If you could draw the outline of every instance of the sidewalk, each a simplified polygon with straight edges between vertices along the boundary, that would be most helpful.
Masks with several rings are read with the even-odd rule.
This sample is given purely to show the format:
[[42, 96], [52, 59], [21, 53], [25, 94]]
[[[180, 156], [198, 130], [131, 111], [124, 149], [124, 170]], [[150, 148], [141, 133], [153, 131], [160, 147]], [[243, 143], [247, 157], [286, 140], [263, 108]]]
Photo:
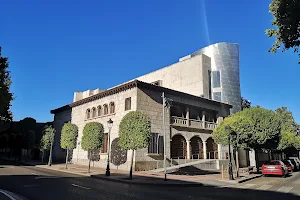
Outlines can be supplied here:
[[231, 181], [221, 180], [221, 174], [193, 175], [195, 176], [183, 175], [177, 175], [167, 174], [167, 181], [164, 181], [164, 174], [162, 173], [151, 172], [147, 171], [133, 172], [133, 178], [131, 181], [129, 178], [129, 171], [113, 169], [110, 170], [111, 174], [109, 177], [105, 176], [106, 169], [101, 168], [91, 167], [91, 173], [87, 173], [88, 167], [86, 166], [74, 164], [69, 164], [66, 170], [64, 164], [55, 164], [51, 166], [45, 165], [37, 165], [36, 167], [52, 170], [69, 173], [75, 174], [77, 175], [103, 179], [110, 181], [120, 182], [132, 184], [147, 185], [156, 185], [189, 186], [199, 186], [203, 185], [222, 186], [230, 184], [236, 184], [241, 181], [245, 181], [258, 177], [257, 175], [252, 175], [244, 176], [244, 178], [237, 180]]
[[258, 174], [253, 174], [249, 175], [245, 173], [240, 174], [242, 178], [233, 180], [228, 180], [228, 175], [224, 175], [223, 180], [221, 174], [217, 171], [210, 171], [214, 173], [198, 175], [183, 175], [167, 174], [167, 181], [164, 181], [164, 173], [156, 172], [145, 171], [141, 171], [133, 172], [133, 178], [131, 181], [129, 178], [129, 171], [120, 170], [114, 169], [110, 169], [111, 176], [105, 176], [106, 169], [102, 168], [91, 167], [91, 171], [92, 172], [88, 173], [88, 166], [73, 164], [68, 164], [68, 169], [65, 169], [65, 164], [52, 164], [52, 166], [49, 166], [46, 164], [41, 165], [41, 162], [37, 161], [15, 161], [11, 159], [2, 159], [16, 162], [22, 165], [29, 165], [45, 169], [57, 171], [74, 174], [76, 175], [89, 177], [124, 183], [133, 184], [146, 185], [185, 186], [200, 186], [204, 185], [215, 186], [225, 186], [232, 185], [240, 183], [262, 176]]

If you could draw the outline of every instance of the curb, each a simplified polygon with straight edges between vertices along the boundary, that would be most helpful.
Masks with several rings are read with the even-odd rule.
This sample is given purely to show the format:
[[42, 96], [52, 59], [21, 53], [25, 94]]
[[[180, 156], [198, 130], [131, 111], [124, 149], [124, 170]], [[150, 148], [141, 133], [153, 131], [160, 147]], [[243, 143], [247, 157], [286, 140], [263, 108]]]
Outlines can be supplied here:
[[[190, 183], [167, 183], [161, 182], [157, 183], [151, 182], [131, 182], [131, 180], [127, 180], [117, 179], [105, 177], [94, 175], [89, 176], [92, 178], [105, 180], [113, 182], [125, 183], [135, 185], [147, 185], [156, 186], [154, 185], [161, 186], [173, 186], [188, 187], [203, 186], [203, 184], [201, 183], [192, 182]], [[134, 180], [134, 175], [133, 178]]]
[[[88, 177], [90, 177], [96, 179], [100, 179], [108, 181], [115, 182], [123, 183], [135, 185], [147, 185], [156, 186], [154, 185], [163, 186], [173, 186], [188, 187], [203, 186], [203, 184], [194, 182], [195, 183], [163, 183], [143, 182], [136, 182], [128, 180], [124, 180], [120, 179], [111, 178], [103, 176], [87, 174], [78, 173], [70, 171], [65, 170], [53, 169], [47, 167], [39, 166], [35, 166], [35, 167], [43, 169], [47, 169], [49, 170], [62, 172], [72, 174]], [[133, 178], [134, 180], [134, 177]]]
[[233, 184], [237, 184], [241, 183], [254, 179], [258, 178], [262, 176], [262, 174], [258, 174], [258, 175], [250, 177], [239, 179], [241, 180], [220, 180], [220, 181]]
[[254, 179], [261, 177], [262, 177], [262, 174], [259, 175], [247, 178], [237, 181], [237, 183], [241, 183]]

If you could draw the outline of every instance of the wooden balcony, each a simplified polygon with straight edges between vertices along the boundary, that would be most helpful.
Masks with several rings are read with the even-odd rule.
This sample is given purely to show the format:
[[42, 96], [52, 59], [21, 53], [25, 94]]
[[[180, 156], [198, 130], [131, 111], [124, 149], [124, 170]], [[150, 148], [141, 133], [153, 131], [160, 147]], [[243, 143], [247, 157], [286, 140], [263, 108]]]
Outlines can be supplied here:
[[198, 129], [207, 130], [212, 130], [216, 128], [217, 127], [217, 123], [204, 121], [192, 119], [187, 120], [186, 118], [173, 116], [171, 118], [171, 125], [181, 127], [185, 127]]

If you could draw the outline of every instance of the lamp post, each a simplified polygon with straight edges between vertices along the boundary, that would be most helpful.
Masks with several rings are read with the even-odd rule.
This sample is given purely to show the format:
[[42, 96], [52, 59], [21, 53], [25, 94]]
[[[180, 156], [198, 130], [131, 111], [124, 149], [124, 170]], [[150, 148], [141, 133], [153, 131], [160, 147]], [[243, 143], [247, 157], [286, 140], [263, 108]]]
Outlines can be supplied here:
[[111, 129], [113, 125], [113, 122], [110, 118], [107, 122], [108, 127], [109, 131], [108, 136], [108, 152], [107, 161], [106, 176], [110, 176], [110, 164], [109, 166], [110, 160], [110, 137]]
[[228, 134], [228, 140], [229, 156], [229, 180], [235, 180], [233, 179], [232, 164], [231, 154], [230, 143], [231, 128], [228, 124], [225, 128], [225, 129]]

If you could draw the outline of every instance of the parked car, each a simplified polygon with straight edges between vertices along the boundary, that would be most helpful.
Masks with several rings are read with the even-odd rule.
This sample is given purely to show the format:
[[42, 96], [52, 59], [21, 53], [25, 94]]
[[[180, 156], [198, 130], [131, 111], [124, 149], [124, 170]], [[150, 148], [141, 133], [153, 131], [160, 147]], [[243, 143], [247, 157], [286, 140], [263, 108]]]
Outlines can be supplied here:
[[296, 163], [297, 169], [298, 170], [300, 170], [300, 162], [299, 158], [295, 157], [289, 157], [289, 161], [290, 159], [291, 161]]
[[286, 166], [289, 172], [293, 172], [294, 170], [294, 165], [288, 160], [282, 160], [282, 161]]
[[299, 165], [295, 160], [291, 159], [288, 160], [294, 165], [294, 171], [298, 171], [300, 166]]
[[268, 163], [263, 165], [262, 168], [262, 173], [264, 176], [271, 175], [278, 175], [284, 177], [288, 174], [288, 170], [286, 166], [282, 161], [278, 160], [273, 160], [269, 162]]

